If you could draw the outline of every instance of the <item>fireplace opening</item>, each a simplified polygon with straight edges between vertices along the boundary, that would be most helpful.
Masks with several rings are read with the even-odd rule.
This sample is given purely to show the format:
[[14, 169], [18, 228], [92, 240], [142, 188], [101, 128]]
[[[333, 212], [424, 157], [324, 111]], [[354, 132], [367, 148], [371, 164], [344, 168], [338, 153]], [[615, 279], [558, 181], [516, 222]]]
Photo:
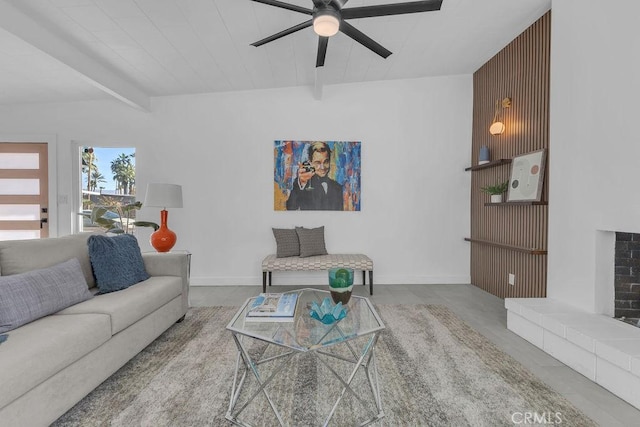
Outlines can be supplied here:
[[621, 320], [639, 327], [638, 321], [640, 320], [640, 234], [634, 233], [616, 232], [615, 255], [615, 276], [614, 285], [615, 289], [614, 304], [614, 317]]

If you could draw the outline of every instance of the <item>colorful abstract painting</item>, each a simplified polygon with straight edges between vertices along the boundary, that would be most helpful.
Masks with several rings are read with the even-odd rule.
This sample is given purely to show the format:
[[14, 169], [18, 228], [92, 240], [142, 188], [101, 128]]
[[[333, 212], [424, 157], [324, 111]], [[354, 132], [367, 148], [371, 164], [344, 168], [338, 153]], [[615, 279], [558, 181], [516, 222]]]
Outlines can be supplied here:
[[361, 211], [361, 143], [357, 141], [285, 141], [279, 140], [274, 142], [274, 211], [293, 210], [328, 210]]

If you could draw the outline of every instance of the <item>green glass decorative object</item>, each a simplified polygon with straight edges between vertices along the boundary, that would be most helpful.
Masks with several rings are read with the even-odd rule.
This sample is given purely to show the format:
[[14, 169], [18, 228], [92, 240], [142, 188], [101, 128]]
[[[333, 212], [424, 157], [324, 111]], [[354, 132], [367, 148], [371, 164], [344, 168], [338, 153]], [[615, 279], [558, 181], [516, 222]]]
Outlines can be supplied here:
[[329, 286], [332, 299], [336, 303], [341, 302], [344, 306], [349, 302], [353, 287], [354, 271], [350, 269], [340, 268], [333, 268], [328, 271], [329, 281]]

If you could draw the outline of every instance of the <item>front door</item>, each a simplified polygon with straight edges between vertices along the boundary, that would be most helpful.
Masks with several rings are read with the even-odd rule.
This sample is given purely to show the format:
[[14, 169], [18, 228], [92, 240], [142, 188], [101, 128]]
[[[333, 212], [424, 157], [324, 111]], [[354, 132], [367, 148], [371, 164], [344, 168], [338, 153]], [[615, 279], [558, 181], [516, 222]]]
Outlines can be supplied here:
[[48, 218], [48, 160], [46, 143], [8, 143], [0, 142], [0, 240], [34, 239], [48, 237], [49, 233]]

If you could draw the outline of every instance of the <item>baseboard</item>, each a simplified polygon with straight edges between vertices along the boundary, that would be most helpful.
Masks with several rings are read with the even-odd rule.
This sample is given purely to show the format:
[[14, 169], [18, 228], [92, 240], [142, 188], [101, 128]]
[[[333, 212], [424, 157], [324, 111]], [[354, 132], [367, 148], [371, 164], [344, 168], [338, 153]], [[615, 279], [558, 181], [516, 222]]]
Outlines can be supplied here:
[[[398, 276], [384, 275], [380, 276], [376, 275], [374, 270], [374, 285], [415, 284], [470, 284], [470, 276]], [[277, 285], [292, 285], [305, 286], [326, 285], [328, 280], [326, 272], [315, 272], [272, 272], [272, 284]], [[262, 276], [244, 277], [234, 277], [212, 276], [210, 277], [191, 277], [190, 282], [190, 286], [262, 286]], [[354, 276], [354, 284], [358, 285], [362, 285], [362, 276], [361, 272], [356, 272]], [[369, 285], [369, 278], [367, 273], [366, 284]]]

